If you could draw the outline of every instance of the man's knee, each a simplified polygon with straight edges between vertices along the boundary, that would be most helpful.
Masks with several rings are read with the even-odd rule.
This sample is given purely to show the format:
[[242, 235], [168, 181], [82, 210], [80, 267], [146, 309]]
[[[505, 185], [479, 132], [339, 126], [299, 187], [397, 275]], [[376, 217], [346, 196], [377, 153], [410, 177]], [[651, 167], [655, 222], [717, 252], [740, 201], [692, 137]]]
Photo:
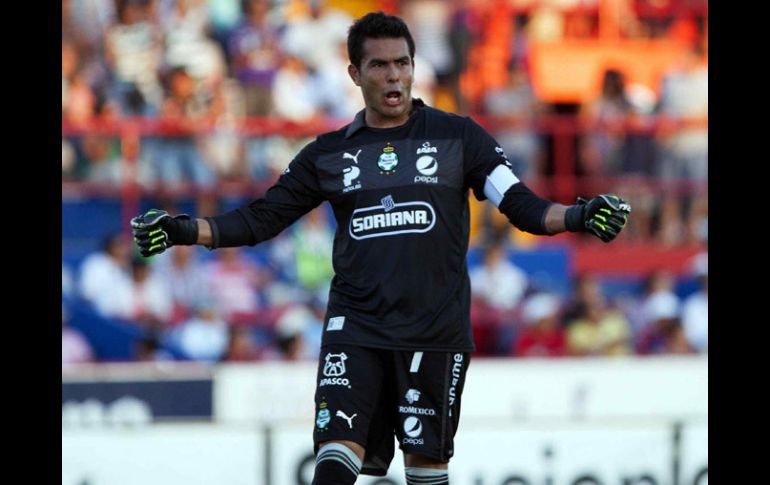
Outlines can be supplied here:
[[365, 454], [365, 448], [358, 443], [352, 441], [346, 440], [332, 440], [319, 443], [319, 454], [323, 447], [329, 444], [333, 443], [344, 446], [348, 448], [353, 451], [360, 461], [363, 461]]
[[351, 441], [340, 440], [320, 443], [316, 458], [316, 466], [312, 485], [352, 485], [356, 480], [361, 470], [365, 449], [360, 445]]
[[407, 485], [413, 485], [429, 483], [433, 485], [441, 485], [448, 484], [448, 464], [427, 456], [411, 454], [404, 454], [405, 468], [405, 476]]
[[441, 469], [448, 469], [448, 463], [426, 456], [417, 454], [412, 454], [404, 453], [404, 462], [406, 467], [432, 468]]

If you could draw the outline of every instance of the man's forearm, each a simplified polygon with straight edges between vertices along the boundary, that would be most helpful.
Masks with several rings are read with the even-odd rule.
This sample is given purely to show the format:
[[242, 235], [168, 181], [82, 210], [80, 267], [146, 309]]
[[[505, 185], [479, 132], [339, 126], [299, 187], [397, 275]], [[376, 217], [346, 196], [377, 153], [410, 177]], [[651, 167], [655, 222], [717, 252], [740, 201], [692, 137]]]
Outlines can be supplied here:
[[209, 222], [204, 219], [199, 218], [197, 219], [198, 227], [198, 235], [197, 244], [206, 246], [211, 247], [213, 244], [213, 236], [211, 228]]
[[566, 211], [568, 207], [560, 204], [554, 203], [547, 210], [544, 223], [545, 229], [549, 234], [558, 234], [566, 231], [565, 218]]

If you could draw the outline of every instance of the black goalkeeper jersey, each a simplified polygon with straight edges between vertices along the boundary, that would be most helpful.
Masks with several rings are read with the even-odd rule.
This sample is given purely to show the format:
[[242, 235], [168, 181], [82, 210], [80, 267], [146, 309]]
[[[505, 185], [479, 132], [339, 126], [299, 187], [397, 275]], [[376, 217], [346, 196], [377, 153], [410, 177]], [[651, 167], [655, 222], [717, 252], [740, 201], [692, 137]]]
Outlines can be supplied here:
[[[510, 167], [499, 144], [472, 119], [448, 113], [427, 106], [414, 99], [414, 111], [403, 126], [382, 129], [365, 126], [363, 110], [347, 127], [321, 135], [304, 147], [264, 197], [230, 213], [213, 218], [215, 234], [236, 226], [248, 231], [247, 244], [253, 245], [272, 237], [324, 201], [329, 200], [337, 222], [333, 253], [333, 272], [322, 343], [349, 343], [372, 347], [407, 350], [474, 351], [470, 319], [470, 283], [466, 263], [469, 235], [469, 188], [479, 200], [485, 199], [484, 188], [487, 175], [500, 164]], [[219, 238], [233, 240], [233, 235], [219, 234]]]

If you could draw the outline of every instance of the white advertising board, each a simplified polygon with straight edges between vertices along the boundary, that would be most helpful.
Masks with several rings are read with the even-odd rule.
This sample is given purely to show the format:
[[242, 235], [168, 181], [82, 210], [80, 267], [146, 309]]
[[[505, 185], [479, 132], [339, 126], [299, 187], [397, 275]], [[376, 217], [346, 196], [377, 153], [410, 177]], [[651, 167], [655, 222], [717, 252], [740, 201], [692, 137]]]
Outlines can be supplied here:
[[[705, 421], [687, 422], [680, 428], [664, 420], [632, 420], [622, 423], [556, 423], [551, 425], [480, 422], [470, 420], [461, 426], [455, 441], [455, 455], [450, 464], [451, 483], [462, 485], [708, 485], [708, 429]], [[64, 430], [62, 438], [62, 485], [193, 485], [216, 484], [241, 485], [310, 485], [314, 464], [312, 452], [312, 421], [276, 426], [269, 433], [269, 471], [265, 459], [267, 451], [265, 431], [245, 431], [222, 425], [153, 425], [139, 429], [105, 428], [98, 430]], [[397, 448], [386, 477], [361, 476], [356, 485], [404, 485], [402, 453]]]
[[463, 395], [463, 415], [479, 417], [547, 418], [596, 418], [640, 416], [658, 417], [675, 416], [681, 417], [704, 416], [708, 414], [708, 357], [654, 357], [650, 358], [552, 359], [538, 359], [522, 361], [479, 360], [471, 362]]
[[[675, 440], [675, 427], [670, 423], [658, 421], [621, 424], [560, 424], [555, 426], [462, 424], [455, 441], [455, 456], [450, 463], [450, 481], [462, 485], [708, 485], [707, 467], [708, 457], [707, 443], [702, 438], [708, 432], [705, 423], [685, 424], [680, 442]], [[312, 479], [313, 463], [309, 427], [313, 425], [308, 422], [308, 427], [288, 426], [273, 430], [273, 485], [309, 485]], [[396, 448], [396, 454], [386, 477], [360, 476], [358, 485], [404, 485], [402, 453]]]
[[276, 362], [255, 364], [225, 364], [218, 367], [214, 375], [214, 394], [213, 401], [214, 415], [218, 421], [241, 423], [245, 421], [269, 424], [277, 421], [303, 419], [313, 419], [316, 366], [315, 362], [286, 363]]
[[[675, 418], [703, 417], [708, 415], [708, 356], [682, 357], [547, 359], [476, 359], [471, 362], [462, 399], [463, 418], [532, 419], [576, 419], [646, 417]], [[215, 371], [214, 414], [220, 422], [236, 422], [251, 421], [268, 424], [284, 419], [313, 419], [316, 364], [311, 362], [293, 364], [277, 363], [257, 365], [224, 365]]]
[[240, 485], [264, 485], [264, 435], [256, 430], [238, 430], [215, 425], [180, 424], [176, 425], [156, 425], [131, 428], [65, 429], [62, 433], [62, 485], [206, 485], [217, 484]]

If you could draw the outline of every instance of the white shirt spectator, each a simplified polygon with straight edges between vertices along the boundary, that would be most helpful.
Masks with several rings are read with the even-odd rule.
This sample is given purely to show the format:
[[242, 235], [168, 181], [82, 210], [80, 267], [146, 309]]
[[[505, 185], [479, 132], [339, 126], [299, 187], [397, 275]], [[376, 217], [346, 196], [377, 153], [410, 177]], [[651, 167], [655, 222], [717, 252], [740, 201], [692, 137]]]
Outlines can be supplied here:
[[708, 295], [704, 292], [697, 292], [686, 299], [683, 305], [682, 314], [682, 322], [685, 332], [686, 337], [691, 346], [699, 352], [707, 352], [708, 348]]
[[94, 359], [93, 350], [88, 342], [79, 331], [68, 327], [62, 327], [62, 366], [92, 362]]
[[74, 290], [74, 284], [73, 279], [72, 272], [68, 266], [62, 263], [62, 297], [69, 298], [73, 296]]
[[131, 307], [129, 318], [134, 319], [144, 318], [150, 316], [162, 322], [166, 323], [170, 321], [173, 309], [173, 302], [171, 293], [165, 282], [156, 276], [151, 274], [143, 282], [132, 282]]
[[310, 73], [301, 59], [297, 57], [288, 57], [276, 74], [272, 87], [272, 95], [275, 114], [298, 122], [306, 121], [319, 114], [319, 104], [318, 87], [314, 77]]
[[253, 315], [261, 308], [258, 297], [260, 272], [258, 267], [245, 256], [241, 254], [239, 248], [223, 248], [218, 251], [218, 259], [205, 265], [205, 276], [209, 282], [210, 295], [213, 299], [213, 303], [216, 310], [222, 317], [228, 320], [240, 314]]
[[282, 46], [287, 53], [300, 57], [310, 66], [315, 69], [321, 69], [326, 63], [332, 63], [335, 57], [339, 42], [346, 41], [348, 30], [354, 19], [344, 11], [331, 8], [323, 10], [317, 18], [308, 15], [289, 22], [282, 41]]
[[470, 273], [471, 283], [474, 295], [484, 298], [493, 307], [504, 310], [514, 309], [520, 302], [528, 286], [528, 278], [526, 273], [506, 259], [502, 258], [492, 264], [479, 266]]
[[185, 309], [191, 309], [203, 299], [208, 297], [209, 293], [204, 266], [197, 259], [195, 246], [178, 246], [158, 256], [158, 262], [152, 265], [151, 269], [153, 276], [163, 283], [170, 293], [173, 303]]
[[197, 316], [182, 324], [174, 333], [174, 338], [184, 353], [192, 359], [202, 361], [217, 361], [224, 355], [229, 341], [229, 329], [225, 321], [220, 318], [210, 309], [205, 309]]
[[132, 283], [131, 278], [127, 270], [119, 265], [115, 260], [104, 253], [100, 252], [88, 256], [82, 264], [79, 285], [79, 291], [81, 296], [92, 304], [97, 312], [104, 316], [122, 318], [130, 318], [132, 311]]

